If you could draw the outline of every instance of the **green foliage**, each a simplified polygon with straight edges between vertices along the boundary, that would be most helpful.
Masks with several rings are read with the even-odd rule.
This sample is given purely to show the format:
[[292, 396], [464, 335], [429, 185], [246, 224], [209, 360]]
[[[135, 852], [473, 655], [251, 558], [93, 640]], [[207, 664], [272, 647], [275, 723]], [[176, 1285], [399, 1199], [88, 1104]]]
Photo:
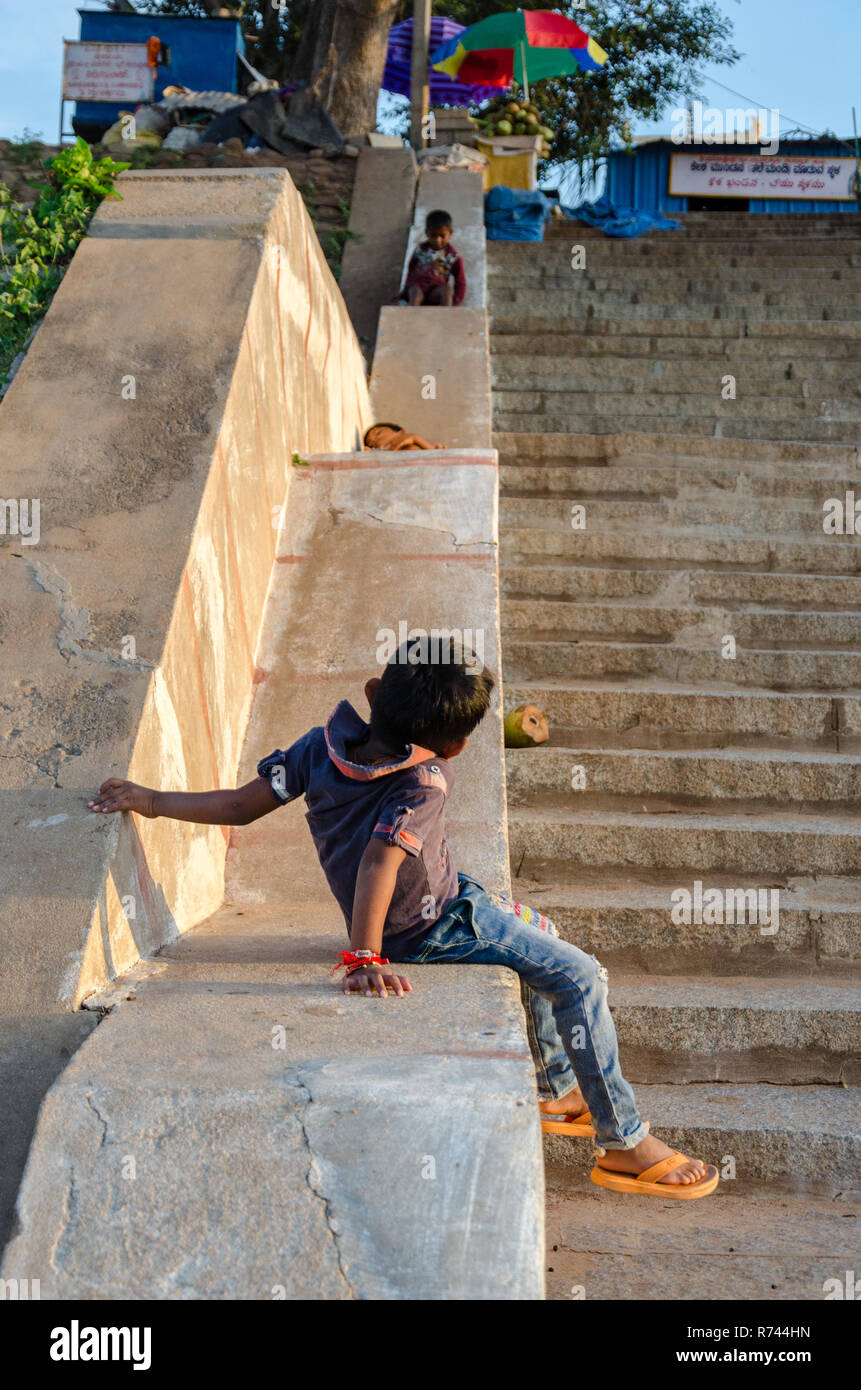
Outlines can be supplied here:
[[342, 257], [346, 245], [350, 240], [362, 241], [362, 235], [354, 232], [346, 226], [336, 229], [329, 233], [322, 242], [322, 248], [333, 275], [336, 280], [340, 279]]
[[116, 175], [130, 166], [107, 157], [95, 161], [87, 143], [81, 139], [45, 163], [45, 179], [39, 186], [40, 197], [30, 209], [16, 202], [5, 184], [0, 183], [0, 385], [5, 381], [11, 362], [22, 348], [35, 324], [45, 313], [56, 288], [100, 201], [105, 197], [120, 197], [113, 186]]

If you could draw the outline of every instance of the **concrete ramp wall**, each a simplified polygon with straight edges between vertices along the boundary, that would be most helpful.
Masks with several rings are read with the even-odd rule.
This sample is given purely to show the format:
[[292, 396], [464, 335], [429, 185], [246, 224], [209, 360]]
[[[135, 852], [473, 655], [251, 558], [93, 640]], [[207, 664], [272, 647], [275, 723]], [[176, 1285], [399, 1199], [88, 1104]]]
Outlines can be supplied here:
[[[485, 310], [394, 311], [413, 326], [402, 352], [418, 360], [446, 326], [459, 347], [476, 330], [475, 417], [444, 417], [440, 432], [460, 431], [464, 446], [437, 453], [369, 454], [354, 449], [369, 413], [356, 342], [287, 179], [219, 198], [217, 185], [155, 184], [101, 215], [81, 264], [108, 249], [132, 266], [141, 252], [154, 319], [188, 342], [182, 314], [161, 304], [159, 270], [191, 318], [188, 289], [228, 318], [209, 315], [196, 350], [217, 383], [194, 413], [196, 376], [171, 401], [201, 435], [178, 469], [176, 503], [157, 477], [140, 484], [140, 515], [118, 522], [122, 544], [112, 543], [111, 518], [99, 519], [75, 577], [92, 603], [94, 561], [127, 602], [155, 576], [149, 665], [130, 675], [114, 661], [97, 692], [96, 713], [118, 700], [110, 681], [126, 679], [123, 736], [107, 769], [88, 746], [67, 803], [81, 825], [49, 821], [59, 789], [42, 790], [40, 829], [67, 829], [57, 842], [90, 874], [79, 894], [97, 896], [96, 918], [65, 990], [70, 1001], [165, 941], [160, 953], [88, 999], [108, 1014], [55, 1081], [41, 1107], [2, 1273], [6, 1279], [40, 1279], [43, 1299], [534, 1299], [543, 1291], [543, 1176], [534, 1077], [515, 974], [475, 967], [408, 967], [415, 991], [399, 1001], [345, 997], [333, 990], [328, 968], [347, 939], [342, 918], [324, 884], [298, 805], [228, 835], [165, 821], [103, 824], [86, 818], [81, 801], [107, 771], [125, 772], [148, 784], [199, 787], [251, 778], [259, 758], [321, 722], [345, 695], [363, 710], [362, 684], [379, 669], [385, 629], [459, 629], [498, 674], [497, 455], [483, 444], [488, 405]], [[460, 760], [448, 825], [457, 863], [493, 887], [509, 884], [500, 686], [492, 710]], [[179, 370], [186, 358], [170, 336], [131, 328], [118, 294], [108, 376], [134, 351]], [[76, 606], [60, 615], [66, 662], [86, 662], [90, 632]], [[145, 432], [127, 440], [111, 414], [112, 447], [133, 462], [148, 457]], [[405, 422], [410, 404], [393, 381], [385, 389]], [[122, 890], [146, 899], [131, 928]], [[168, 524], [174, 549], [159, 550], [159, 526]], [[178, 235], [184, 224], [206, 233], [206, 243]], [[253, 235], [253, 198], [261, 199], [260, 236]], [[33, 981], [21, 974], [18, 999], [26, 1005]], [[64, 446], [61, 421], [50, 436]]]
[[[78, 1053], [45, 1100], [18, 1205], [20, 1233], [8, 1248], [3, 1276], [41, 1278], [42, 1298], [482, 1300], [540, 1298], [543, 1278], [542, 1175], [538, 1115], [516, 975], [467, 966], [407, 966], [415, 991], [402, 999], [347, 998], [333, 989], [328, 970], [347, 940], [343, 920], [323, 881], [298, 802], [231, 834], [226, 903], [206, 923], [163, 951], [145, 979], [125, 980], [112, 1012]], [[261, 671], [239, 777], [252, 777], [257, 760], [322, 721], [343, 696], [364, 711], [363, 683], [377, 669], [381, 628], [483, 627], [486, 662], [497, 670], [496, 454], [474, 450], [458, 454], [314, 456], [295, 472], [260, 648]], [[457, 862], [489, 883], [508, 882], [499, 696], [459, 764], [448, 821]]]
[[468, 290], [464, 303], [456, 308], [386, 306], [381, 311], [370, 389], [374, 419], [398, 423], [434, 443], [440, 442], [449, 448], [491, 447], [492, 431], [483, 206], [482, 177], [478, 173], [458, 170], [445, 172], [425, 171], [420, 174], [414, 215], [404, 267], [423, 232], [427, 212], [439, 207], [451, 213], [454, 227], [453, 240], [464, 259]]
[[0, 1084], [3, 1096], [0, 1231], [2, 1238], [40, 1095], [87, 1030], [88, 1020], [66, 1010], [214, 910], [221, 903], [227, 838], [223, 830], [128, 817], [96, 818], [85, 807], [91, 792], [109, 775], [184, 789], [233, 784], [254, 687], [257, 643], [295, 451], [354, 448], [368, 422], [368, 401], [359, 346], [301, 200], [285, 170], [122, 175], [122, 199], [102, 205], [0, 410], [0, 495], [39, 501], [39, 536], [0, 535], [0, 600], [3, 857], [0, 866]]

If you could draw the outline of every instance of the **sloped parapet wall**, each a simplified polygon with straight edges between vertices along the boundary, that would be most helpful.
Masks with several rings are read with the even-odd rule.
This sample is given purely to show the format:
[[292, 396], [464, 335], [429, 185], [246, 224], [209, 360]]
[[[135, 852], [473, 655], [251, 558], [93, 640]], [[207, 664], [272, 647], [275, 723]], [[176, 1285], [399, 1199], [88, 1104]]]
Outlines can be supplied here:
[[[8, 791], [19, 793], [7, 821], [17, 876], [23, 869], [44, 909], [26, 926], [15, 913], [7, 948], [21, 966], [21, 998], [34, 987], [25, 963], [33, 948], [44, 957], [43, 990], [72, 1003], [211, 911], [221, 901], [226, 843], [221, 829], [185, 826], [164, 837], [160, 822], [99, 820], [86, 811], [86, 796], [109, 775], [185, 790], [232, 782], [254, 686], [255, 652], [294, 452], [355, 447], [368, 417], [363, 365], [353, 331], [298, 193], [285, 170], [125, 176], [118, 181], [124, 200], [103, 205], [0, 412], [3, 496], [40, 499], [41, 529], [38, 545], [3, 538], [4, 589], [13, 618], [4, 641], [4, 731], [11, 756], [0, 764]], [[65, 864], [58, 886], [54, 860]]]
[[69, 1012], [83, 997], [214, 910], [222, 898], [226, 838], [221, 829], [92, 816], [85, 806], [94, 789], [111, 775], [185, 790], [232, 783], [254, 686], [256, 647], [294, 451], [354, 448], [368, 420], [364, 369], [355, 335], [298, 193], [285, 170], [125, 174], [117, 182], [123, 198], [102, 205], [0, 409], [0, 497], [16, 506], [0, 508], [0, 774], [3, 852], [0, 874], [0, 1244], [5, 1236], [39, 1101], [92, 1023], [92, 1016]]
[[[298, 802], [231, 834], [225, 905], [210, 920], [164, 951], [129, 1003], [121, 1000], [73, 1060], [45, 1100], [18, 1205], [19, 1233], [8, 1247], [3, 1276], [41, 1278], [42, 1298], [499, 1300], [540, 1299], [543, 1289], [543, 1176], [534, 1080], [515, 973], [467, 965], [406, 965], [414, 991], [401, 999], [346, 998], [333, 988], [329, 968], [346, 941], [343, 919], [326, 888]], [[438, 453], [356, 453], [312, 456], [296, 468], [261, 639], [259, 679], [239, 772], [251, 778], [258, 758], [319, 723], [344, 696], [364, 710], [363, 683], [379, 669], [379, 643], [403, 621], [415, 630], [459, 631], [492, 670], [499, 670], [495, 452], [477, 449]], [[491, 886], [507, 887], [507, 854], [500, 694], [458, 763], [447, 823], [456, 864]]]

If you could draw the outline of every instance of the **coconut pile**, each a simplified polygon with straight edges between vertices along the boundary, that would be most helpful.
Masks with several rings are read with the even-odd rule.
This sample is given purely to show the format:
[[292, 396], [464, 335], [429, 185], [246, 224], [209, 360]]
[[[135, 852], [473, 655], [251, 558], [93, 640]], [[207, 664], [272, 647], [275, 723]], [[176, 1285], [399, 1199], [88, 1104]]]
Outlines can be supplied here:
[[555, 133], [551, 128], [541, 123], [541, 112], [532, 101], [514, 100], [506, 95], [495, 99], [474, 117], [479, 134], [486, 137], [531, 136], [540, 136], [542, 140], [542, 156], [547, 159]]

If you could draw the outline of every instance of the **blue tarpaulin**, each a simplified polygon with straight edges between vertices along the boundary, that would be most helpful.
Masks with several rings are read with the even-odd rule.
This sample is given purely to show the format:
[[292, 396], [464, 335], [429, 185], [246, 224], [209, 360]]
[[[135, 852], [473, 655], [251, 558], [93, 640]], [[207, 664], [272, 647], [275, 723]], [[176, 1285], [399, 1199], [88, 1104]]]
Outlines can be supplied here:
[[543, 241], [544, 224], [551, 205], [550, 201], [539, 191], [513, 189], [501, 185], [491, 188], [484, 199], [486, 236], [488, 240]]
[[606, 236], [620, 238], [633, 238], [651, 231], [681, 228], [682, 224], [655, 211], [631, 208], [617, 208], [605, 194], [592, 203], [585, 203], [575, 207], [560, 205], [566, 218], [585, 222], [602, 230]]

